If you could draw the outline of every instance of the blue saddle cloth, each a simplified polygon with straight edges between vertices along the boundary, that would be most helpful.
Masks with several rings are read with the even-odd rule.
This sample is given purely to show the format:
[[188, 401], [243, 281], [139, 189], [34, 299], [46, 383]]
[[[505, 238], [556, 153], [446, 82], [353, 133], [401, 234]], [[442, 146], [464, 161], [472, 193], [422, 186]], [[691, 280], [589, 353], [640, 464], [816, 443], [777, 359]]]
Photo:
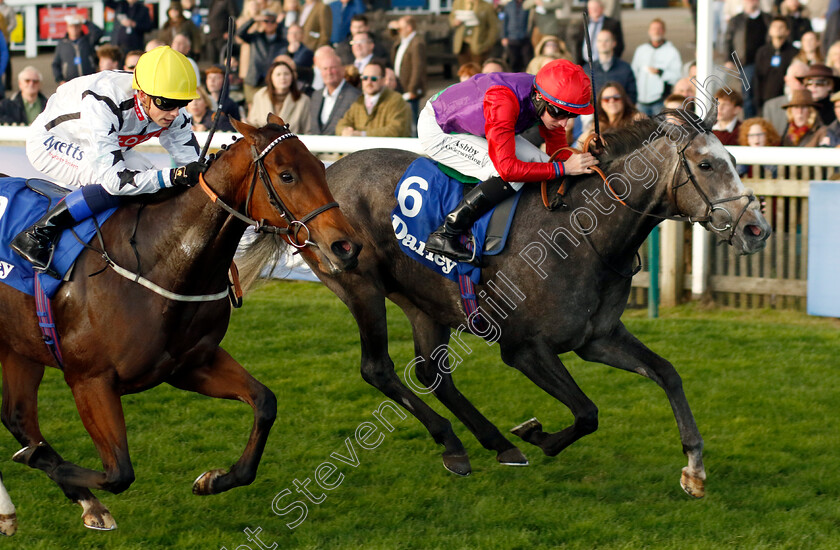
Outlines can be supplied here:
[[[10, 241], [19, 233], [33, 224], [51, 207], [63, 198], [69, 191], [46, 181], [21, 178], [0, 178], [0, 281], [28, 295], [34, 295], [34, 272], [30, 263], [12, 250], [9, 246]], [[73, 235], [71, 230], [65, 231], [60, 238], [53, 258], [52, 267], [63, 277], [73, 264], [83, 249], [85, 243], [91, 239], [95, 233], [94, 219], [90, 218], [77, 225], [73, 230], [79, 238]], [[47, 297], [52, 297], [62, 282], [49, 276], [41, 276], [41, 282]], [[113, 208], [96, 215], [96, 220], [100, 225], [117, 209]], [[40, 192], [33, 191], [36, 187]]]
[[[443, 276], [457, 282], [460, 276], [466, 276], [476, 285], [480, 280], [481, 269], [467, 262], [458, 263], [452, 259], [425, 251], [425, 239], [441, 225], [446, 215], [457, 206], [463, 197], [464, 184], [442, 172], [434, 162], [426, 158], [420, 158], [411, 163], [396, 187], [397, 206], [392, 212], [393, 227], [401, 249], [408, 256]], [[481, 260], [482, 256], [499, 254], [503, 249], [521, 192], [508, 199], [512, 203], [497, 235], [488, 238], [488, 227], [496, 209], [483, 215], [474, 225], [471, 231], [477, 247], [476, 258]]]

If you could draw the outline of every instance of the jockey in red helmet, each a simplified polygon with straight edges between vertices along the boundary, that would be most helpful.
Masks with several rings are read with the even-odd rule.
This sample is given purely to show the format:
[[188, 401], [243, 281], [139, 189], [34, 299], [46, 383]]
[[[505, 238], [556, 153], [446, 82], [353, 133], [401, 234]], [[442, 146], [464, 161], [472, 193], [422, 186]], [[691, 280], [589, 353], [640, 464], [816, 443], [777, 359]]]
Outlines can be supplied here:
[[[427, 153], [431, 158], [465, 174], [479, 179], [483, 182], [466, 193], [460, 204], [448, 214], [443, 225], [429, 236], [425, 249], [462, 261], [467, 261], [474, 255], [460, 244], [458, 237], [469, 229], [478, 218], [500, 202], [520, 189], [524, 183], [590, 172], [589, 168], [599, 162], [590, 153], [574, 154], [563, 162], [548, 162], [549, 155], [566, 145], [566, 124], [578, 115], [594, 113], [591, 103], [591, 83], [582, 68], [569, 61], [561, 59], [548, 63], [535, 76], [524, 73], [501, 73], [479, 74], [464, 82], [451, 86], [430, 99], [421, 113], [418, 122], [418, 135]], [[546, 144], [547, 155], [518, 134], [530, 128], [539, 123], [539, 131]]]

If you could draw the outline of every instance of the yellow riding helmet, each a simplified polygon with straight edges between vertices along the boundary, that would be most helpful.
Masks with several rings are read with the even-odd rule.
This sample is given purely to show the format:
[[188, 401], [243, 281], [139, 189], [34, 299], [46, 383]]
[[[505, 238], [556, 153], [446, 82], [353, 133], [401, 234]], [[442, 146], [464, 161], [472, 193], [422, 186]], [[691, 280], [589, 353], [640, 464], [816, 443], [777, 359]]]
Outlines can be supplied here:
[[134, 71], [133, 88], [142, 91], [151, 97], [159, 97], [174, 100], [187, 101], [198, 98], [196, 74], [194, 69], [187, 57], [168, 46], [160, 46], [145, 53], [139, 58]]

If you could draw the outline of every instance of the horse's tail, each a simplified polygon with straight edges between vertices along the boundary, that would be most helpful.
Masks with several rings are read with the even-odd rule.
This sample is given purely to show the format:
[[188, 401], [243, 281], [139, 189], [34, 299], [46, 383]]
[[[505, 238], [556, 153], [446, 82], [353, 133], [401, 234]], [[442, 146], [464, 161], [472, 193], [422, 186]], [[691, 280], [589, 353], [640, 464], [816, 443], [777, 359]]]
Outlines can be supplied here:
[[280, 260], [282, 253], [288, 245], [284, 240], [277, 235], [261, 233], [246, 247], [243, 253], [237, 260], [240, 273], [240, 281], [244, 292], [251, 290], [259, 278], [266, 265], [271, 265], [269, 272], [273, 271]]

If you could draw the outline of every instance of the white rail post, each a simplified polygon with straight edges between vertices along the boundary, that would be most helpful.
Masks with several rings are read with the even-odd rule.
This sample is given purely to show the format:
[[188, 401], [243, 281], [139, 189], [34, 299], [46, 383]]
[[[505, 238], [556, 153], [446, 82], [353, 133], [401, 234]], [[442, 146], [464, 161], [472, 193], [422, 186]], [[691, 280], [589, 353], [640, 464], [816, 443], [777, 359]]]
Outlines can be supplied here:
[[[713, 60], [712, 51], [713, 47], [712, 26], [712, 0], [697, 0], [697, 18], [696, 41], [697, 81], [701, 83], [706, 82], [713, 69]], [[704, 228], [696, 224], [692, 227], [692, 281], [691, 288], [693, 297], [698, 298], [707, 293], [710, 268], [711, 237]], [[699, 99], [702, 94], [697, 94]]]

